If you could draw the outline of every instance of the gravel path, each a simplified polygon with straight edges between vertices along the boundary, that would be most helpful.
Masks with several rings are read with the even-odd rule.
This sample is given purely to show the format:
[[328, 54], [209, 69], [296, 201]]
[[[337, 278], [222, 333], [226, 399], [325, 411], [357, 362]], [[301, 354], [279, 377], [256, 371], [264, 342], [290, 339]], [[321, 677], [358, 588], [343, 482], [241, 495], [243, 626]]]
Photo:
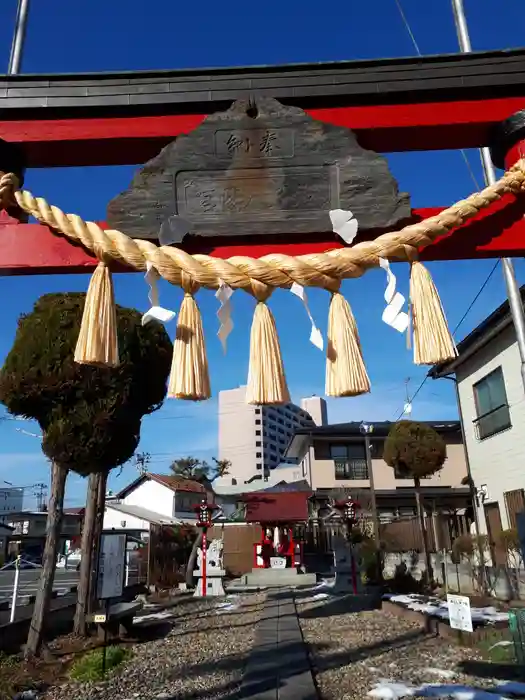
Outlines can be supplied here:
[[135, 645], [132, 649], [132, 656], [118, 672], [110, 676], [106, 682], [93, 684], [70, 683], [50, 690], [46, 696], [47, 700], [173, 700], [225, 698], [238, 690], [245, 662], [253, 643], [255, 624], [259, 618], [265, 596], [259, 594], [250, 596], [239, 596], [205, 601], [197, 599], [191, 599], [171, 609], [171, 619], [163, 613], [163, 622], [173, 625], [167, 636], [160, 639]]
[[312, 601], [298, 604], [299, 618], [304, 638], [308, 645], [315, 676], [323, 700], [366, 700], [367, 693], [381, 681], [399, 682], [411, 686], [418, 686], [424, 683], [474, 685], [478, 687], [490, 687], [497, 682], [490, 679], [468, 676], [454, 670], [461, 661], [482, 659], [475, 650], [458, 647], [442, 639], [424, 637], [419, 633], [420, 625], [379, 610], [339, 614], [330, 614], [332, 602], [328, 599], [322, 602]]

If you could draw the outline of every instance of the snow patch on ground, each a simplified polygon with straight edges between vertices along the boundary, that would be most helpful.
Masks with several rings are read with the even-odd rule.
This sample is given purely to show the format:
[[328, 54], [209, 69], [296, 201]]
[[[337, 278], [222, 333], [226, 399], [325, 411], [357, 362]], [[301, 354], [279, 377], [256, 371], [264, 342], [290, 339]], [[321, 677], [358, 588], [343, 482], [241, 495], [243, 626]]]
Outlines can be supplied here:
[[333, 579], [321, 579], [314, 588], [314, 590], [319, 590], [330, 589], [334, 587], [335, 585], [335, 579], [331, 578]]
[[240, 596], [236, 595], [230, 595], [220, 602], [217, 602], [214, 608], [217, 614], [221, 614], [229, 612], [236, 610], [240, 607], [241, 603]]
[[174, 612], [169, 610], [162, 610], [157, 612], [144, 615], [136, 616], [133, 619], [133, 625], [145, 625], [158, 623], [158, 622], [171, 619], [175, 616]]
[[[449, 621], [448, 604], [446, 601], [431, 596], [427, 596], [412, 594], [406, 595], [386, 594], [382, 598], [401, 605], [409, 609], [429, 615], [434, 616], [446, 621]], [[484, 625], [508, 621], [508, 613], [499, 611], [493, 606], [489, 606], [483, 608], [471, 607], [472, 620], [474, 624], [478, 623]]]
[[412, 687], [403, 683], [386, 681], [380, 681], [367, 695], [378, 700], [396, 700], [407, 697], [424, 698], [452, 698], [455, 700], [508, 700], [508, 698], [500, 693], [505, 692], [512, 695], [508, 686], [513, 684], [505, 684], [497, 688], [492, 692], [467, 686], [448, 684], [433, 685], [427, 684], [417, 687]]
[[381, 700], [397, 700], [400, 698], [413, 696], [415, 689], [402, 683], [382, 681], [377, 683], [373, 689], [368, 692], [367, 696]]
[[427, 668], [423, 669], [423, 673], [429, 675], [435, 675], [444, 678], [451, 679], [458, 675], [454, 671], [432, 667]]

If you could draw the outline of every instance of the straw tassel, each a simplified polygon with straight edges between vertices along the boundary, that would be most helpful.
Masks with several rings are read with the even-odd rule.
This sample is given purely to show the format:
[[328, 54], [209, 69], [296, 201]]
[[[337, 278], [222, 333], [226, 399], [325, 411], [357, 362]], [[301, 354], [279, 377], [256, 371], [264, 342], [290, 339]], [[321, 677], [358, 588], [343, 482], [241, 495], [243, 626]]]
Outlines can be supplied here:
[[342, 397], [356, 396], [370, 392], [370, 381], [364, 364], [356, 322], [348, 302], [339, 292], [334, 292], [332, 296], [329, 309], [325, 392], [327, 396]]
[[113, 283], [111, 273], [106, 263], [101, 260], [92, 276], [86, 297], [80, 330], [75, 350], [74, 359], [76, 363], [91, 365], [115, 366], [119, 365], [117, 326], [117, 321]]
[[201, 314], [193, 295], [198, 291], [199, 285], [193, 282], [187, 275], [183, 274], [183, 287], [185, 294], [179, 313], [174, 345], [172, 365], [168, 388], [168, 397], [196, 401], [209, 399], [211, 395], [211, 390]]
[[410, 287], [414, 348], [414, 362], [418, 365], [432, 365], [452, 359], [457, 356], [457, 350], [449, 329], [439, 295], [428, 270], [418, 261], [411, 262]]
[[258, 302], [256, 306], [251, 329], [249, 367], [246, 397], [247, 404], [264, 405], [271, 405], [289, 403], [290, 396], [286, 380], [276, 326], [274, 318], [266, 302], [273, 290], [273, 288], [252, 279], [252, 293]]

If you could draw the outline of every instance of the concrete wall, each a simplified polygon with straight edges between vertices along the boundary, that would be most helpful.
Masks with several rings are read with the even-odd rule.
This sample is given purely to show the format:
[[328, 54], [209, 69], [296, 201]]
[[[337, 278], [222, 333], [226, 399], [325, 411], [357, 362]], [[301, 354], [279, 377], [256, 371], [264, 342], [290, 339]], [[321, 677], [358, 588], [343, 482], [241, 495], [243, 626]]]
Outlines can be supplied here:
[[321, 397], [314, 396], [301, 399], [300, 405], [302, 409], [308, 412], [312, 418], [316, 426], [323, 426], [328, 424], [327, 411], [327, 406], [326, 401]]
[[[464, 423], [466, 441], [473, 480], [477, 488], [486, 485], [488, 494], [487, 502], [498, 501], [503, 529], [509, 527], [503, 494], [508, 491], [525, 488], [525, 402], [523, 398], [523, 388], [520, 372], [520, 359], [512, 323], [504, 332], [490, 342], [459, 368], [457, 374], [459, 394]], [[481, 440], [477, 439], [474, 421], [477, 417], [473, 386], [491, 372], [501, 366], [502, 367], [512, 427], [500, 433]], [[486, 522], [481, 509], [480, 524], [482, 531], [486, 533]]]
[[[449, 593], [480, 594], [480, 588], [471, 566], [465, 562], [457, 564], [453, 562], [449, 554], [431, 554], [434, 577], [437, 583], [445, 588], [445, 581]], [[525, 570], [521, 568], [517, 570], [511, 568], [497, 567], [487, 564], [485, 568], [485, 577], [490, 595], [502, 600], [525, 599]], [[420, 579], [426, 565], [423, 554], [399, 553], [388, 553], [384, 559], [384, 572], [385, 578], [393, 578], [397, 566], [403, 563], [416, 580]]]

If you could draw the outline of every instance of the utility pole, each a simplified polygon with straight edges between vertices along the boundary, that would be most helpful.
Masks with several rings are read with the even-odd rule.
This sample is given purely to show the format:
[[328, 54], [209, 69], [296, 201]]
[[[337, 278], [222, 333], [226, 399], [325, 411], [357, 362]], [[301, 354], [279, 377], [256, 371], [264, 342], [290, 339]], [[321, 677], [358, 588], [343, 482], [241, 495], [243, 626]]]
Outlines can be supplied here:
[[8, 74], [15, 75], [19, 73], [21, 67], [26, 31], [30, 0], [18, 0], [18, 5], [10, 57], [9, 59]]
[[45, 503], [47, 495], [47, 486], [43, 483], [39, 483], [34, 485], [34, 489], [33, 494], [36, 498], [37, 510], [39, 512], [44, 512], [45, 508]]
[[[519, 288], [512, 260], [508, 258], [501, 259], [511, 315], [514, 325], [521, 364], [521, 376], [524, 389], [525, 389], [525, 316]], [[471, 53], [472, 49], [464, 7], [463, 0], [452, 0], [452, 6], [459, 45], [461, 53]], [[486, 185], [493, 185], [497, 180], [495, 169], [490, 154], [490, 150], [487, 146], [479, 149]]]
[[135, 465], [138, 471], [141, 476], [148, 472], [148, 469], [151, 458], [151, 454], [147, 453], [137, 453], [135, 456]]
[[370, 489], [370, 496], [374, 536], [376, 547], [377, 575], [381, 582], [383, 577], [382, 570], [381, 545], [379, 523], [379, 516], [377, 506], [375, 484], [371, 451], [371, 446], [370, 435], [375, 427], [371, 424], [360, 423], [360, 431], [365, 440], [365, 456], [368, 474]]

